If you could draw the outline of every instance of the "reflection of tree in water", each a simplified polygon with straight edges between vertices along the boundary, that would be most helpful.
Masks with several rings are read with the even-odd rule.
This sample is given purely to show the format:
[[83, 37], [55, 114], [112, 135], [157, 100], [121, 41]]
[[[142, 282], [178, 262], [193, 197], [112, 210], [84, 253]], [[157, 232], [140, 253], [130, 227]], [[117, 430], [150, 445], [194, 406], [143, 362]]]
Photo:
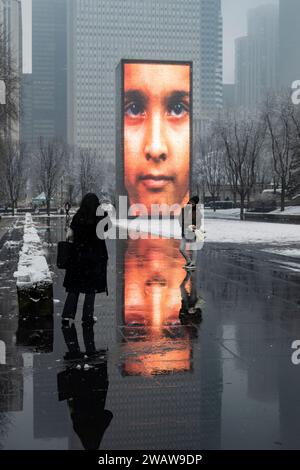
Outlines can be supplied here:
[[4, 444], [3, 443], [6, 436], [7, 438], [9, 431], [10, 426], [11, 428], [12, 423], [11, 418], [5, 413], [0, 413], [0, 449], [2, 449], [4, 448]]

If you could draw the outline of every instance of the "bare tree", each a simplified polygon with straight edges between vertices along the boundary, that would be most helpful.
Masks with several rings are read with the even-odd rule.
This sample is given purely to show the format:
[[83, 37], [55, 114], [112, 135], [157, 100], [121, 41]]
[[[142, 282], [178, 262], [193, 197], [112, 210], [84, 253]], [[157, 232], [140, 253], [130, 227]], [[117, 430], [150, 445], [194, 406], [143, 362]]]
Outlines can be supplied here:
[[276, 188], [276, 182], [277, 180], [273, 170], [272, 157], [271, 153], [269, 152], [265, 142], [264, 149], [263, 147], [259, 160], [258, 158], [257, 175], [256, 185], [262, 191], [267, 188], [268, 185], [272, 183], [272, 181]]
[[297, 195], [300, 191], [300, 111], [299, 106], [294, 106], [294, 111], [292, 114], [292, 120], [294, 125], [295, 131], [293, 142], [293, 156], [291, 166], [291, 175], [290, 186], [288, 190], [290, 197]]
[[66, 146], [66, 152], [64, 161], [63, 166], [63, 175], [65, 191], [65, 196], [68, 202], [72, 205], [76, 197], [79, 195], [80, 191], [78, 183], [77, 165], [76, 158], [76, 152], [74, 148], [70, 146]]
[[101, 171], [101, 160], [96, 151], [88, 149], [79, 149], [79, 179], [82, 198], [87, 192], [94, 192], [96, 193], [102, 190], [103, 177], [103, 173]]
[[9, 139], [4, 142], [3, 146], [4, 150], [2, 162], [2, 183], [1, 185], [8, 200], [10, 201], [12, 209], [12, 214], [15, 215], [15, 213], [21, 193], [24, 188], [26, 182], [25, 167], [25, 145], [14, 142], [10, 139]]
[[274, 172], [280, 180], [281, 194], [281, 211], [284, 211], [286, 195], [288, 190], [291, 177], [291, 170], [294, 154], [295, 121], [294, 120], [294, 107], [290, 98], [290, 94], [284, 94], [275, 96], [269, 96], [265, 104], [264, 115], [267, 126], [270, 139], [270, 143], [273, 160], [273, 164]]
[[196, 135], [194, 139], [193, 150], [193, 157], [192, 180], [192, 191], [198, 194], [201, 198], [203, 203], [205, 202], [205, 177], [203, 167], [202, 156], [205, 151], [205, 147], [203, 144], [205, 136]]
[[213, 210], [216, 211], [215, 202], [219, 197], [221, 185], [225, 183], [224, 151], [220, 144], [220, 141], [216, 133], [214, 128], [211, 128], [208, 135], [203, 139], [202, 146], [202, 153], [201, 158], [202, 170], [204, 178], [204, 183], [213, 200]]
[[231, 112], [219, 117], [215, 125], [215, 129], [223, 145], [225, 158], [225, 166], [227, 174], [227, 178], [233, 190], [233, 194], [239, 194], [241, 203], [240, 212], [240, 219], [244, 220], [244, 214], [245, 202], [256, 181], [257, 177], [258, 160], [263, 147], [266, 131], [266, 127], [264, 122], [259, 115], [252, 115], [242, 112]]
[[46, 141], [41, 137], [39, 140], [38, 150], [36, 155], [37, 167], [37, 179], [39, 190], [45, 193], [47, 210], [48, 217], [50, 214], [51, 200], [55, 194], [59, 184], [63, 169], [63, 165], [66, 154], [66, 147], [61, 141], [54, 139]]

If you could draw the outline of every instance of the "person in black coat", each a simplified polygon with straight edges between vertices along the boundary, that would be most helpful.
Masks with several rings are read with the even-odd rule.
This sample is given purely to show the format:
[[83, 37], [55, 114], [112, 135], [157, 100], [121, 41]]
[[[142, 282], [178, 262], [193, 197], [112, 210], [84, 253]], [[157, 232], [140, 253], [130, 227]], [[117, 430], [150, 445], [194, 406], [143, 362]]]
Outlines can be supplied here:
[[[103, 219], [108, 217], [106, 212], [103, 216], [97, 216], [96, 213], [99, 206], [99, 199], [95, 194], [89, 193], [83, 198], [79, 209], [73, 218], [70, 228], [71, 228], [73, 242], [72, 255], [67, 268], [63, 285], [66, 289], [68, 295], [65, 303], [62, 317], [63, 323], [67, 323], [70, 319], [74, 319], [76, 314], [77, 306], [80, 293], [85, 293], [85, 298], [83, 308], [82, 322], [93, 323], [95, 294], [105, 292], [108, 296], [107, 283], [107, 265], [108, 255], [104, 237], [99, 238], [96, 231], [98, 223]], [[108, 231], [110, 223], [108, 223], [103, 230]]]

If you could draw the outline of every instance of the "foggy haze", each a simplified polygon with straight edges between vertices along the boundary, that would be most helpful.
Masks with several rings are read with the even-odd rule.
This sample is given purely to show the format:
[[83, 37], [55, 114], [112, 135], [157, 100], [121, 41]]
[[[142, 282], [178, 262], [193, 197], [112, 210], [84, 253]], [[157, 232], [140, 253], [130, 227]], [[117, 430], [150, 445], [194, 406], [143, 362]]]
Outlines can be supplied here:
[[258, 6], [269, 4], [278, 5], [278, 0], [222, 0], [223, 20], [223, 83], [234, 83], [234, 42], [236, 38], [247, 34], [247, 11]]
[[[224, 83], [234, 83], [234, 40], [238, 37], [245, 35], [247, 31], [247, 11], [251, 8], [266, 4], [278, 4], [278, 0], [222, 0], [223, 18], [223, 35], [224, 39], [223, 48], [223, 79]], [[24, 72], [31, 72], [31, 0], [22, 0], [23, 12], [24, 61]]]

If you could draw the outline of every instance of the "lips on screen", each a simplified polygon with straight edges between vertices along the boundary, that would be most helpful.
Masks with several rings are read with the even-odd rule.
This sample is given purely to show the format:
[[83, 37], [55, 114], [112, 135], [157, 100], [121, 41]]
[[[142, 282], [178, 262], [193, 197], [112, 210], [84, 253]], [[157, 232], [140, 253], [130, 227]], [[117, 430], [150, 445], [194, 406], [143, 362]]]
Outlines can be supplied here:
[[185, 64], [126, 62], [123, 66], [124, 99], [123, 104], [123, 136], [124, 184], [129, 200], [130, 205], [137, 204], [143, 204], [150, 210], [152, 205], [159, 205], [163, 204], [183, 206], [188, 201], [189, 195], [190, 165], [191, 92], [191, 65]]
[[127, 375], [153, 375], [161, 373], [169, 373], [189, 371], [191, 366], [192, 343], [188, 329], [181, 325], [179, 318], [179, 313], [181, 306], [181, 297], [180, 286], [185, 276], [181, 261], [176, 254], [178, 249], [176, 240], [130, 240], [125, 256], [124, 265], [124, 317], [126, 344], [130, 348], [130, 342], [134, 341], [134, 355], [128, 353], [123, 365], [123, 372]]

